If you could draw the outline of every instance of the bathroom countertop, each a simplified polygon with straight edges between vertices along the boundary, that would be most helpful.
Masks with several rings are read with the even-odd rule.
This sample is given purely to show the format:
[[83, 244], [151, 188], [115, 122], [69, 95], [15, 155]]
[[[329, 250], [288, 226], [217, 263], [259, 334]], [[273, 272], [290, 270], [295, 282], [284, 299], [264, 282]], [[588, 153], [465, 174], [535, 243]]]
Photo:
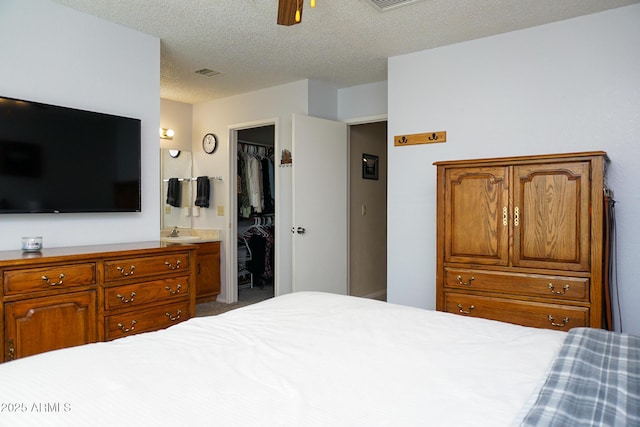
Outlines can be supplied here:
[[179, 234], [178, 237], [169, 237], [171, 229], [161, 230], [160, 235], [160, 240], [166, 243], [200, 243], [221, 241], [220, 230], [216, 229], [178, 229]]

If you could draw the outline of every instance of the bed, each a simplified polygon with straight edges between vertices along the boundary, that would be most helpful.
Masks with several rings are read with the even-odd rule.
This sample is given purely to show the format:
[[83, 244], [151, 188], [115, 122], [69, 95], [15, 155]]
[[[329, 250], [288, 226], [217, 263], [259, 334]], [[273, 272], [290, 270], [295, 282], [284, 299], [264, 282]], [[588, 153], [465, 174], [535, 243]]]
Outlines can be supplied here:
[[[571, 333], [538, 329], [391, 304], [368, 299], [313, 292], [292, 293], [216, 316], [194, 318], [165, 330], [40, 354], [0, 365], [0, 425], [21, 426], [324, 426], [472, 426], [553, 425], [555, 419], [567, 423], [566, 408], [560, 410], [560, 419], [551, 401], [564, 398], [553, 395], [560, 382], [557, 378], [548, 385]], [[602, 331], [606, 337], [630, 339], [621, 365], [615, 390], [619, 396], [613, 403], [614, 424], [621, 419], [638, 425], [638, 358], [637, 338]], [[546, 391], [552, 397], [539, 399]], [[556, 375], [562, 380], [562, 369]]]

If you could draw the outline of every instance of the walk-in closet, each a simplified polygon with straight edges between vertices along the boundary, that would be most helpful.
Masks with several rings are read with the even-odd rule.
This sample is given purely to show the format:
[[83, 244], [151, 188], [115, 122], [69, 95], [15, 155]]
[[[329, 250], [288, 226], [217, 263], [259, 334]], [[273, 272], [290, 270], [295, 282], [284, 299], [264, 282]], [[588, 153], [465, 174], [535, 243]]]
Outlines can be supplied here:
[[237, 139], [237, 262], [238, 302], [256, 302], [274, 296], [275, 205], [276, 207], [275, 192], [274, 135], [275, 129], [273, 124], [249, 129], [238, 130]]

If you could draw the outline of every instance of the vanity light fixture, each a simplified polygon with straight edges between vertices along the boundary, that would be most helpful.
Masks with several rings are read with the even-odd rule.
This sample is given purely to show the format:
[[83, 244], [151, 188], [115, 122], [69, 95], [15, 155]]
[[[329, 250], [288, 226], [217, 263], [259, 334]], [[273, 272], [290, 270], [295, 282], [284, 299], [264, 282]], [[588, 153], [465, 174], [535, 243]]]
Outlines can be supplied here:
[[[159, 128], [159, 135], [160, 139], [169, 140], [173, 140], [175, 133], [173, 129], [163, 128]], [[176, 149], [168, 149], [168, 151], [169, 155], [173, 158], [177, 158], [180, 154], [180, 150]]]
[[175, 133], [173, 129], [161, 128], [159, 130], [159, 135], [160, 139], [174, 140], [173, 139]]

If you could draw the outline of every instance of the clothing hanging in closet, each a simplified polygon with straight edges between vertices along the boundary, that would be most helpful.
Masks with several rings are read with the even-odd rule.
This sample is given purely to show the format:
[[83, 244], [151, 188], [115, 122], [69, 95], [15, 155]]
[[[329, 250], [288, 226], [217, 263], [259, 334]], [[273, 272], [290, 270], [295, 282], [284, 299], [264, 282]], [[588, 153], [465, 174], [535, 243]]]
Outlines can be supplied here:
[[274, 182], [273, 149], [270, 147], [263, 147], [250, 144], [238, 143], [238, 150], [238, 210], [239, 216], [243, 218], [248, 218], [253, 214], [268, 214], [273, 213], [275, 209], [274, 196]]
[[254, 280], [260, 287], [264, 287], [265, 283], [273, 279], [273, 274], [274, 238], [274, 225], [253, 225], [243, 232], [242, 236], [248, 244], [251, 255], [251, 260], [249, 260], [246, 267], [253, 274]]

